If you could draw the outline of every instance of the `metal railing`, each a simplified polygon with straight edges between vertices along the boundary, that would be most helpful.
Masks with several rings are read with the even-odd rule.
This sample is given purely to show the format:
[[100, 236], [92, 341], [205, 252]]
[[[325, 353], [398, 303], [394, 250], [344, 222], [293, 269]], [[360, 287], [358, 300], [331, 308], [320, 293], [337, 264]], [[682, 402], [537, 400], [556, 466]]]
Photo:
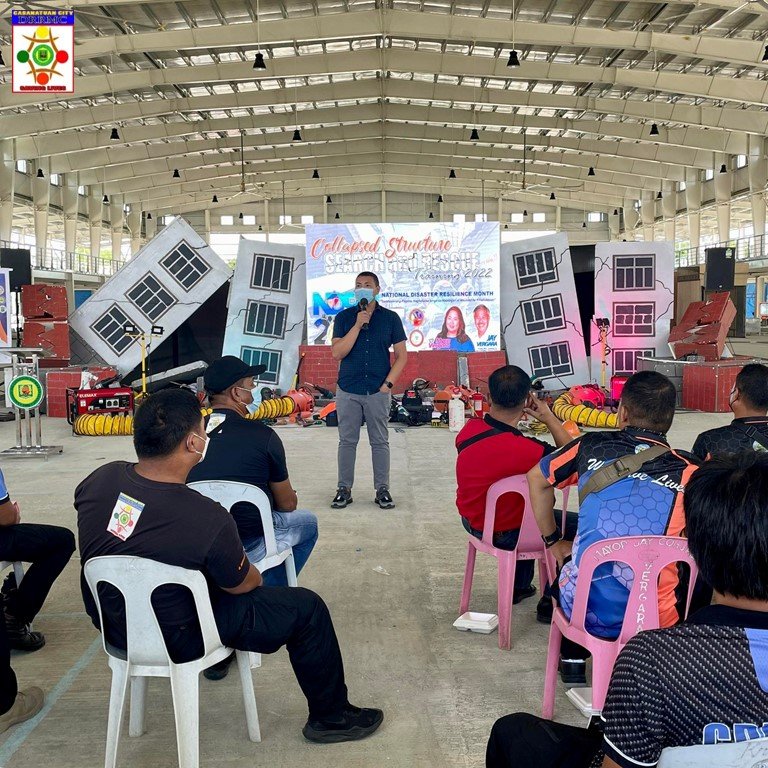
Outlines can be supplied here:
[[675, 268], [705, 264], [706, 258], [705, 252], [707, 248], [726, 247], [736, 248], [736, 259], [742, 261], [750, 261], [766, 259], [766, 235], [753, 236], [729, 240], [729, 241], [675, 250]]
[[56, 249], [39, 249], [35, 247], [26, 246], [6, 241], [0, 241], [0, 246], [7, 248], [23, 249], [31, 251], [31, 264], [33, 269], [52, 271], [69, 271], [80, 274], [98, 275], [108, 277], [114, 274], [124, 265], [125, 261], [99, 257], [93, 257], [87, 254], [71, 253]]

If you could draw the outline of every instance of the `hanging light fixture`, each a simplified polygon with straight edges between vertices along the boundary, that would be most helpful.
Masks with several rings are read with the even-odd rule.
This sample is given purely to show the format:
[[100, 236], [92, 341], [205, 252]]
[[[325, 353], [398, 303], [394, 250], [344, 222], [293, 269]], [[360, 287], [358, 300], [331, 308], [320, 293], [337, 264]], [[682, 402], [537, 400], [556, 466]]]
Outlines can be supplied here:
[[520, 61], [518, 57], [518, 53], [515, 49], [515, 2], [513, 0], [512, 5], [512, 12], [511, 16], [512, 26], [512, 47], [507, 64], [507, 67], [517, 67], [521, 66]]
[[254, 61], [253, 67], [254, 71], [258, 69], [263, 70], [267, 69], [263, 54], [260, 48], [260, 23], [261, 19], [260, 14], [260, 5], [259, 0], [257, 0], [256, 5], [257, 51]]
[[432, 211], [430, 211], [429, 214], [428, 218], [430, 219], [434, 219], [434, 215]]
[[615, 208], [613, 212], [614, 217], [619, 215], [619, 213], [618, 209]]
[[267, 69], [263, 54], [262, 52], [257, 52], [255, 56], [253, 67], [254, 70], [265, 70]]
[[180, 173], [178, 168], [175, 168], [173, 172], [173, 178], [176, 179], [181, 178]]
[[41, 179], [44, 178], [44, 174], [42, 169], [40, 168], [38, 168], [37, 172], [36, 177]]
[[152, 216], [151, 212], [148, 212], [146, 216], [147, 221], [148, 220], [152, 220], [153, 217]]
[[340, 215], [339, 212], [336, 212], [335, 217], [333, 217], [337, 220], [340, 219]]
[[109, 204], [109, 198], [106, 193], [103, 195], [102, 202], [105, 205]]
[[456, 173], [454, 169], [450, 169], [449, 175], [448, 177], [449, 179], [453, 179], [457, 178]]
[[479, 135], [478, 131], [476, 127], [473, 127], [470, 136], [470, 141], [476, 142], [479, 141]]
[[662, 192], [660, 191], [658, 191], [656, 199], [658, 200], [662, 200], [663, 198]]
[[316, 169], [315, 168], [312, 175], [312, 179], [320, 179], [320, 175], [318, 170]]
[[526, 208], [523, 212], [523, 216], [525, 219], [528, 215], [528, 212]]
[[762, 58], [762, 62], [768, 62], [768, 45], [767, 44], [764, 52]]
[[2, 56], [2, 53], [0, 53], [0, 66], [5, 66], [5, 63]]
[[302, 141], [302, 139], [300, 131], [297, 126], [294, 131], [293, 134], [292, 140], [296, 142], [298, 142]]
[[444, 200], [442, 194], [438, 194], [437, 201], [439, 204], [444, 202]]
[[721, 164], [719, 172], [720, 174], [724, 174], [727, 173], [727, 168], [725, 163]]
[[258, 229], [258, 231], [263, 231], [263, 228], [261, 224], [259, 224]]
[[242, 220], [244, 217], [242, 212], [239, 212], [238, 217], [239, 220]]
[[326, 199], [326, 203], [329, 204], [333, 203], [332, 202], [332, 199], [330, 195], [327, 195]]
[[582, 228], [586, 228], [587, 226], [587, 225], [586, 221], [583, 221], [582, 226]]
[[549, 200], [554, 201], [556, 198], [555, 193], [551, 191]]
[[212, 198], [212, 203], [219, 203], [218, 198], [216, 194], [214, 194]]
[[110, 140], [119, 140], [120, 138], [119, 133], [117, 127], [114, 127], [111, 129]]
[[592, 177], [596, 175], [595, 172], [594, 167], [591, 167], [590, 165], [587, 175]]
[[657, 123], [653, 122], [650, 131], [650, 135], [653, 136], [659, 136], [659, 129]]

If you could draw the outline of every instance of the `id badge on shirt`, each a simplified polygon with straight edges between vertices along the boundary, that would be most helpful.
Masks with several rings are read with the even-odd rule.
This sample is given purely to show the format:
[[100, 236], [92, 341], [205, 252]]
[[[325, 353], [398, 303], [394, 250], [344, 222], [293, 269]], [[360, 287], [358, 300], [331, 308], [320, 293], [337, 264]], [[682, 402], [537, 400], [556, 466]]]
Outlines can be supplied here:
[[107, 531], [124, 542], [134, 531], [144, 508], [145, 504], [121, 492], [112, 511], [107, 528]]
[[222, 425], [226, 419], [226, 415], [224, 414], [212, 413], [209, 417], [208, 423], [206, 426], [206, 433], [209, 434]]

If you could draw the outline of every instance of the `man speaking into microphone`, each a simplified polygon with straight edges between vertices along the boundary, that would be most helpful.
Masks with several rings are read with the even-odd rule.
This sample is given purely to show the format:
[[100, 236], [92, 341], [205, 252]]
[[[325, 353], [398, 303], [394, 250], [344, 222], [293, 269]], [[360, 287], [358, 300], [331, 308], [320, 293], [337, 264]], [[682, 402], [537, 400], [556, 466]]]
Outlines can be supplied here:
[[[379, 278], [373, 272], [361, 272], [355, 280], [355, 305], [340, 312], [333, 322], [332, 356], [340, 362], [336, 400], [339, 436], [338, 459], [338, 489], [331, 504], [332, 508], [344, 508], [353, 502], [352, 493], [357, 446], [362, 422], [365, 417], [372, 456], [375, 502], [382, 510], [395, 507], [389, 488], [390, 455], [388, 437], [388, 424], [392, 389], [407, 361], [406, 336], [401, 319], [396, 313], [379, 305], [377, 299], [380, 289]], [[394, 347], [394, 363], [390, 365], [390, 347]]]

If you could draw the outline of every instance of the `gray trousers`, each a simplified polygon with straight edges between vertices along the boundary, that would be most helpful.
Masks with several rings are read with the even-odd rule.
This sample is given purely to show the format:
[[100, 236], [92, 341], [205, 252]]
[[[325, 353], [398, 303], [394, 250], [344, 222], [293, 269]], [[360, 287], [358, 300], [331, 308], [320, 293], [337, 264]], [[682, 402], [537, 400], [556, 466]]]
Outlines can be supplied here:
[[379, 392], [368, 395], [351, 394], [338, 388], [336, 395], [339, 440], [338, 455], [338, 485], [353, 488], [356, 453], [363, 417], [365, 417], [372, 458], [374, 485], [375, 489], [389, 485], [390, 453], [388, 439], [388, 425], [391, 399], [391, 394]]

